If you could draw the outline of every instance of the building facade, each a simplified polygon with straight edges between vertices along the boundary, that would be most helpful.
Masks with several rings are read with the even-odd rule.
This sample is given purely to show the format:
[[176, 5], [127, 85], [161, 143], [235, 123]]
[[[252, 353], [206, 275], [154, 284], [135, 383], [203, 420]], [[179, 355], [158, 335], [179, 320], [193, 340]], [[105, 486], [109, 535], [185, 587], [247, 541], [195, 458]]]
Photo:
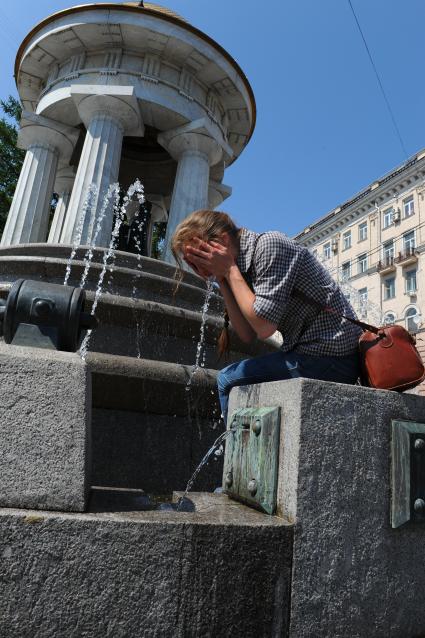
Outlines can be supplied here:
[[400, 324], [412, 332], [420, 332], [425, 326], [425, 279], [424, 275], [425, 253], [425, 151], [420, 151], [401, 166], [371, 184], [355, 196], [306, 228], [295, 237], [296, 241], [309, 248], [323, 263], [339, 283], [360, 317], [371, 323]]

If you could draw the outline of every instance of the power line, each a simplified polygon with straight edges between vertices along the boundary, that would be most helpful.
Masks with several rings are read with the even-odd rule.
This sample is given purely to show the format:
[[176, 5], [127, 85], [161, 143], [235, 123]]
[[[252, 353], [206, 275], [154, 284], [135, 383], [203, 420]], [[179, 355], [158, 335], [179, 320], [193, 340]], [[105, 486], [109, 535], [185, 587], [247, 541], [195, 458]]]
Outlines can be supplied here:
[[374, 71], [381, 91], [385, 102], [389, 112], [392, 122], [404, 154], [407, 160], [408, 155], [398, 126], [393, 112], [388, 99], [385, 91], [382, 82], [365, 37], [354, 9], [351, 0], [347, 0], [350, 7], [359, 31], [366, 49], [369, 58]]

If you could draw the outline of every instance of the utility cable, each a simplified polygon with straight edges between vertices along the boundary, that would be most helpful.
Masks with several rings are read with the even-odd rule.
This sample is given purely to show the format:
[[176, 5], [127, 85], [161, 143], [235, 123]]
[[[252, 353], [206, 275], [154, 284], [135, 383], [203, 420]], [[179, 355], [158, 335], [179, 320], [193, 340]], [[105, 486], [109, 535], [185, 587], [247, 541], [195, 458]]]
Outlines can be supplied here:
[[352, 4], [352, 0], [347, 0], [350, 7], [356, 23], [364, 44], [370, 61], [374, 71], [381, 91], [385, 102], [389, 112], [392, 122], [401, 146], [403, 152], [407, 160], [408, 155], [398, 126], [393, 112], [385, 91], [382, 82], [365, 37], [358, 19]]

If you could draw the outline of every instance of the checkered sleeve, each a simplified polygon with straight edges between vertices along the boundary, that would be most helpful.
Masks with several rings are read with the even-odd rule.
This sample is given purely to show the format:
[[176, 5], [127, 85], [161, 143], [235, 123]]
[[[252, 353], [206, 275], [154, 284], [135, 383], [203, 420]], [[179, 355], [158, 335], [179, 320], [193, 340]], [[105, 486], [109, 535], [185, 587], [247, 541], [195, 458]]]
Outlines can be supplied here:
[[253, 259], [255, 274], [253, 285], [255, 295], [254, 310], [258, 316], [274, 324], [279, 325], [290, 299], [297, 273], [300, 259], [299, 247], [281, 233], [275, 232], [261, 234], [257, 242]]

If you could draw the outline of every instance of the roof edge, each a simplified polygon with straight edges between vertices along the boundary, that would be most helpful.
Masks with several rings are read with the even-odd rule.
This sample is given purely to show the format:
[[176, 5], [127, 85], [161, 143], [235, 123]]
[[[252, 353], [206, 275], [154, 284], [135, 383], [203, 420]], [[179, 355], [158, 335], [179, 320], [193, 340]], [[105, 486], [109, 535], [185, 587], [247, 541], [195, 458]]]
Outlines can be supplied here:
[[337, 214], [341, 213], [352, 205], [383, 185], [390, 180], [410, 168], [425, 157], [425, 148], [421, 148], [404, 162], [395, 167], [390, 171], [384, 174], [379, 178], [370, 183], [364, 188], [349, 199], [335, 207], [310, 225], [308, 225], [298, 233], [292, 237], [295, 240], [307, 235], [316, 230], [327, 222]]

